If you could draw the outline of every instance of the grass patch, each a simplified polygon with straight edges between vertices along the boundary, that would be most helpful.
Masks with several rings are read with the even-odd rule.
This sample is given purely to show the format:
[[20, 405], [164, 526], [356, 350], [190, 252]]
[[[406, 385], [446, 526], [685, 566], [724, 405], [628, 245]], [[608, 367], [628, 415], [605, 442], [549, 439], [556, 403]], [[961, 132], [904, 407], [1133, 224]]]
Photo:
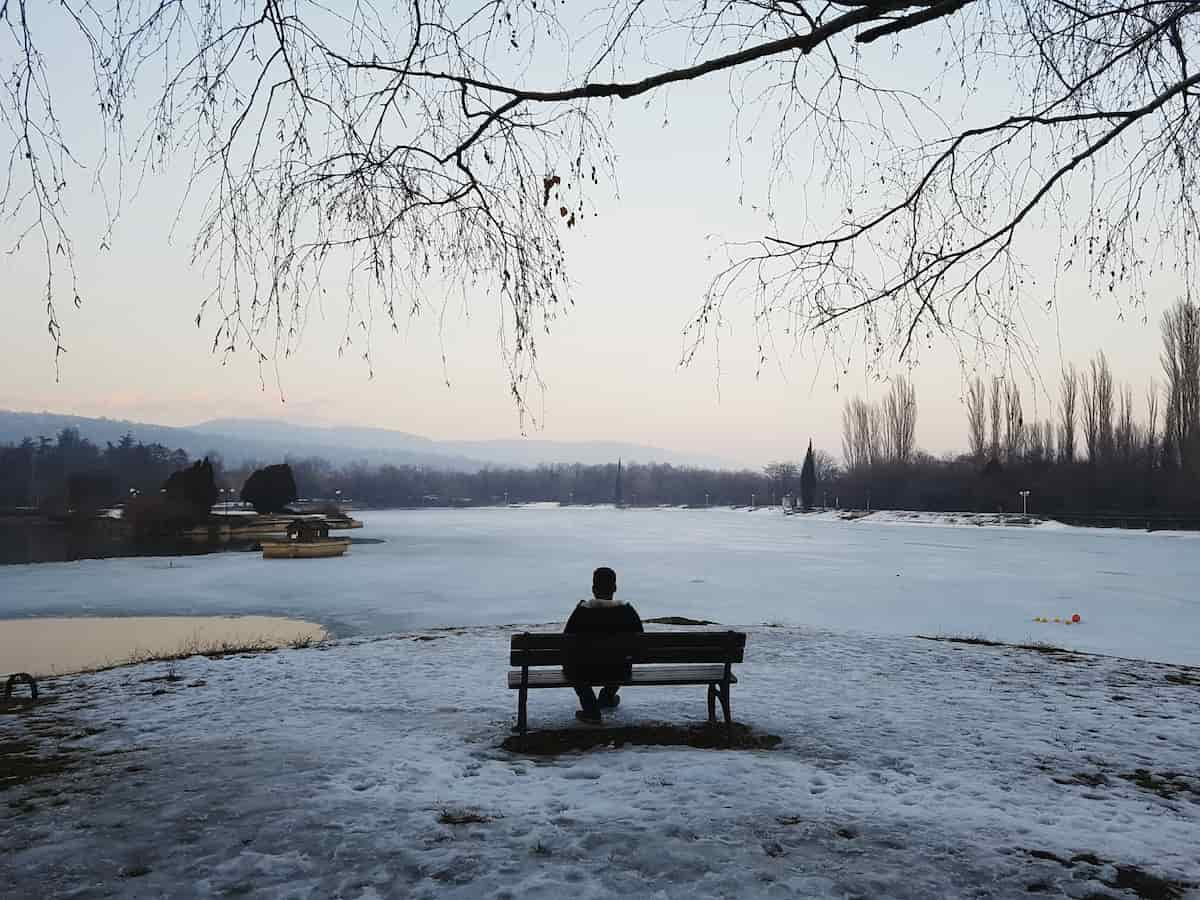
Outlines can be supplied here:
[[761, 750], [772, 749], [781, 743], [781, 738], [774, 735], [754, 733], [746, 724], [734, 723], [732, 743], [728, 742], [725, 726], [704, 724], [683, 726], [659, 723], [647, 725], [612, 728], [571, 728], [531, 732], [523, 739], [515, 734], [502, 742], [501, 747], [511, 752], [536, 756], [553, 756], [568, 752], [592, 750], [598, 748], [620, 748], [626, 746], [684, 746], [702, 749]]
[[701, 626], [718, 625], [719, 623], [707, 620], [697, 620], [685, 617], [677, 616], [665, 616], [653, 618], [645, 619], [646, 623], [670, 625], [683, 626]]
[[[191, 639], [173, 650], [152, 651], [139, 649], [122, 661], [111, 661], [99, 666], [84, 669], [75, 674], [104, 672], [120, 668], [154, 662], [176, 662], [199, 656], [212, 660], [217, 660], [233, 656], [242, 656], [269, 653], [284, 649], [306, 649], [323, 645], [323, 640], [307, 635], [300, 636], [282, 644], [266, 637], [234, 640], [217, 639], [209, 640]], [[182, 680], [171, 671], [167, 675], [144, 680], [149, 681], [174, 681]]]

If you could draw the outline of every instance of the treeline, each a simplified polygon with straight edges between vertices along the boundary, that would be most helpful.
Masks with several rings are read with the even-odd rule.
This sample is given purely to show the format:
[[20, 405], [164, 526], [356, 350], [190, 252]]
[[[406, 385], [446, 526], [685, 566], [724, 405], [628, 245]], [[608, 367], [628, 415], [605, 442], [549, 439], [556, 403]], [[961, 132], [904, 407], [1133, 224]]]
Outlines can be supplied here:
[[1179, 513], [1200, 511], [1200, 308], [1181, 300], [1165, 312], [1161, 322], [1163, 378], [1144, 385], [1144, 412], [1137, 413], [1136, 386], [1118, 383], [1103, 352], [1081, 369], [1071, 364], [1062, 374], [1052, 416], [1042, 421], [1026, 418], [1019, 386], [1011, 380], [977, 378], [969, 384], [966, 409], [968, 453], [938, 460], [913, 449], [917, 397], [904, 379], [896, 379], [886, 400], [876, 407], [856, 397], [846, 403], [843, 416], [844, 470], [831, 473], [826, 485], [843, 506], [943, 510], [1020, 511], [1025, 490], [1031, 511], [1047, 514], [1082, 513]]
[[0, 445], [0, 507], [30, 507], [56, 513], [83, 507], [95, 508], [114, 503], [134, 493], [157, 493], [172, 474], [189, 466], [191, 462], [187, 453], [180, 449], [170, 449], [159, 443], [144, 444], [127, 434], [116, 443], [108, 442], [103, 448], [81, 436], [77, 429], [66, 428], [55, 437], [26, 438], [18, 444]]
[[[476, 472], [455, 472], [417, 466], [372, 466], [361, 464], [337, 467], [320, 458], [288, 458], [296, 493], [301, 499], [350, 500], [363, 506], [396, 507], [486, 505], [517, 502], [611, 503], [619, 496], [627, 505], [765, 505], [782, 497], [779, 482], [764, 472], [712, 470], [659, 464], [545, 465], [534, 468], [489, 468]], [[185, 451], [139, 441], [131, 434], [101, 448], [72, 429], [64, 429], [54, 438], [29, 438], [16, 445], [0, 446], [0, 507], [33, 507], [49, 513], [87, 512], [139, 498], [143, 504], [163, 492], [171, 474], [191, 469], [193, 462]], [[237, 503], [252, 474], [267, 463], [254, 461], [229, 468], [215, 451], [206, 455], [219, 502]]]
[[[775, 461], [760, 471], [723, 471], [663, 464], [545, 465], [534, 468], [488, 468], [475, 472], [454, 472], [418, 466], [333, 466], [322, 459], [288, 459], [295, 484], [282, 494], [303, 499], [352, 500], [358, 505], [384, 507], [459, 506], [527, 502], [582, 504], [621, 502], [627, 505], [776, 505], [789, 499], [797, 506], [1020, 512], [1024, 493], [1033, 514], [1200, 513], [1200, 309], [1181, 300], [1162, 317], [1162, 377], [1138, 388], [1117, 381], [1103, 352], [1082, 368], [1071, 365], [1062, 374], [1050, 419], [1027, 419], [1019, 386], [1010, 379], [972, 380], [966, 400], [967, 452], [938, 459], [916, 449], [917, 392], [905, 378], [894, 379], [886, 397], [876, 405], [855, 396], [846, 402], [843, 415], [842, 462], [811, 446], [804, 464]], [[166, 479], [192, 462], [184, 451], [138, 442], [132, 434], [101, 448], [67, 428], [54, 439], [43, 437], [0, 448], [0, 505], [77, 511], [130, 499], [135, 494], [167, 494]], [[260, 462], [226, 468], [217, 454], [207, 455], [205, 480], [222, 500], [234, 501]], [[1143, 391], [1146, 402], [1140, 415], [1134, 397]]]
[[557, 502], [565, 504], [613, 503], [618, 497], [627, 505], [767, 505], [773, 492], [769, 477], [762, 472], [715, 470], [659, 464], [622, 464], [618, 483], [618, 463], [595, 465], [570, 464], [544, 465], [533, 468], [486, 468], [477, 472], [453, 472], [414, 466], [368, 466], [364, 464], [337, 468], [318, 458], [290, 461], [300, 497], [325, 498], [340, 496], [362, 505], [388, 507], [488, 505], [523, 502]]

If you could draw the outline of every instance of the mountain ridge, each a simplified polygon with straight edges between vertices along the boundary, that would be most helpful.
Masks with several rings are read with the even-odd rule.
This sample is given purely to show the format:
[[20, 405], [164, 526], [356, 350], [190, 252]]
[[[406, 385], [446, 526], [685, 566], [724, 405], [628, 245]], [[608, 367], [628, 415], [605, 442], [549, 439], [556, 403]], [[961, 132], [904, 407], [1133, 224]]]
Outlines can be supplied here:
[[617, 460], [732, 468], [727, 462], [694, 454], [678, 453], [656, 447], [618, 441], [555, 441], [532, 438], [484, 440], [439, 440], [404, 431], [366, 426], [313, 426], [260, 418], [221, 418], [181, 427], [102, 417], [88, 417], [61, 413], [0, 410], [0, 443], [12, 443], [28, 437], [52, 437], [64, 428], [76, 428], [82, 436], [102, 445], [131, 432], [136, 439], [186, 450], [193, 458], [217, 452], [232, 466], [251, 461], [263, 463], [290, 458], [321, 457], [338, 466], [362, 461], [374, 465], [422, 465], [437, 468], [475, 471], [490, 466], [530, 467], [550, 463], [595, 464]]

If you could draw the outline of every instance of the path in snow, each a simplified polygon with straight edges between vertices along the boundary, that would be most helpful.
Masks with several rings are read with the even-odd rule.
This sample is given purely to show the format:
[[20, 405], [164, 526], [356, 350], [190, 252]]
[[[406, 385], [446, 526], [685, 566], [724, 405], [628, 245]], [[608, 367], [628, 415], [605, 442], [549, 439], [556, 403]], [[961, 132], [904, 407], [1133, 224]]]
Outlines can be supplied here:
[[[513, 722], [514, 694], [503, 687], [510, 630], [484, 628], [339, 642], [330, 647], [220, 660], [195, 659], [57, 679], [44, 686], [49, 702], [27, 715], [0, 715], [0, 745], [26, 739], [75, 761], [63, 773], [0, 791], [0, 881], [6, 898], [195, 897], [335, 898], [426, 897], [848, 897], [895, 898], [1056, 896], [1131, 898], [1135, 869], [1178, 882], [1200, 882], [1200, 672], [1150, 663], [781, 628], [752, 629], [733, 699], [735, 719], [784, 738], [778, 750], [752, 752], [630, 747], [536, 759], [499, 750]], [[615, 722], [696, 721], [705, 716], [703, 688], [627, 690]], [[532, 728], [574, 728], [570, 691], [538, 691], [530, 699]], [[442, 825], [443, 814], [478, 814], [476, 824]]]

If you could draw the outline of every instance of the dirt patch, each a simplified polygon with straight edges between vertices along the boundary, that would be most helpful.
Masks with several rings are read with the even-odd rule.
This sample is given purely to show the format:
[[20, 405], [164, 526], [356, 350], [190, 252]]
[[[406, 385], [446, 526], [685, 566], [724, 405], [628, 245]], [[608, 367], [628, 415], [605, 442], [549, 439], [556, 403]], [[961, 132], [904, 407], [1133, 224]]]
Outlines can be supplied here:
[[1059, 784], [1068, 785], [1081, 785], [1091, 787], [1098, 787], [1108, 784], [1108, 779], [1101, 773], [1074, 773], [1073, 775], [1067, 776], [1055, 776], [1052, 780]]
[[1200, 780], [1184, 774], [1169, 772], [1156, 774], [1146, 769], [1137, 769], [1130, 773], [1121, 773], [1119, 777], [1134, 784], [1142, 789], [1156, 794], [1166, 799], [1175, 799], [1182, 794], [1190, 794], [1191, 802], [1200, 802]]
[[[1149, 873], [1139, 867], [1130, 865], [1112, 864], [1117, 876], [1109, 881], [1096, 879], [1109, 888], [1131, 891], [1143, 900], [1179, 900], [1187, 891], [1196, 886], [1194, 883], [1169, 879]], [[1066, 868], [1073, 868], [1078, 864], [1100, 867], [1111, 864], [1089, 852], [1077, 854], [1067, 859], [1050, 852], [1036, 849], [1023, 849], [1024, 853], [1032, 858], [1056, 863]], [[1101, 893], [1088, 894], [1087, 900], [1100, 900], [1109, 896]], [[1031, 892], [1037, 892], [1032, 885], [1026, 888]]]
[[1039, 642], [1015, 644], [992, 640], [976, 636], [962, 636], [928, 635], [918, 634], [914, 637], [923, 640], [959, 644], [1016, 649], [1039, 653], [1064, 662], [1082, 662], [1087, 660], [1089, 654], [1084, 654], [1053, 645]]
[[439, 824], [450, 825], [483, 824], [493, 821], [493, 818], [473, 809], [457, 809], [443, 808], [438, 819]]
[[37, 745], [31, 740], [21, 738], [12, 740], [0, 740], [0, 791], [28, 784], [37, 779], [61, 774], [73, 766], [77, 761], [74, 755], [61, 753], [39, 754]]
[[1135, 866], [1116, 866], [1117, 876], [1113, 881], [1104, 882], [1107, 886], [1117, 889], [1132, 891], [1144, 900], [1176, 900], [1183, 897], [1186, 891], [1195, 885], [1179, 881], [1174, 881], [1150, 874]]
[[685, 746], [702, 749], [761, 750], [772, 749], [781, 743], [781, 738], [774, 735], [756, 733], [746, 725], [734, 722], [732, 743], [728, 741], [725, 726], [705, 724], [686, 726], [659, 723], [615, 728], [572, 728], [532, 732], [524, 738], [514, 735], [502, 742], [501, 747], [511, 752], [537, 756], [551, 756], [569, 752], [611, 747], [618, 748], [628, 745], [639, 746]]
[[1164, 676], [1166, 681], [1175, 685], [1200, 687], [1200, 678], [1186, 670], [1169, 673]]
[[721, 624], [716, 622], [707, 620], [697, 620], [685, 617], [677, 616], [665, 616], [643, 620], [647, 623], [680, 626], [707, 626]]
[[43, 691], [36, 702], [31, 701], [28, 695], [21, 697], [13, 697], [6, 701], [0, 695], [0, 715], [19, 715], [42, 710], [47, 706], [57, 702], [58, 698], [52, 695], [46, 695]]

